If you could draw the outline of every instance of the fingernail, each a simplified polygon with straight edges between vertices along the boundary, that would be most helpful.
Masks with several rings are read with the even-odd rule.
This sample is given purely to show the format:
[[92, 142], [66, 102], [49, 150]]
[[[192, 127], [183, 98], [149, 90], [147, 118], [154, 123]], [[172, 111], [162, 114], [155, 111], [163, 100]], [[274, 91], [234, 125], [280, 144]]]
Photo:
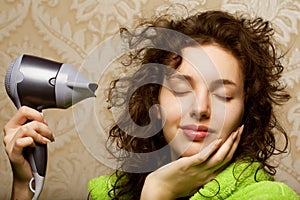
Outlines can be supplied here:
[[239, 130], [241, 134], [242, 133], [244, 129], [244, 123], [240, 128]]
[[47, 121], [44, 119], [44, 121], [43, 121], [45, 125], [49, 126], [47, 125], [49, 125]]
[[218, 138], [220, 139], [217, 139], [217, 142], [216, 140], [214, 146], [219, 146], [221, 144], [222, 140], [223, 139]]
[[239, 130], [235, 131], [232, 135], [232, 138], [234, 141], [237, 137], [239, 133]]
[[51, 143], [51, 142], [48, 138], [44, 137], [42, 137], [42, 140], [46, 143]]

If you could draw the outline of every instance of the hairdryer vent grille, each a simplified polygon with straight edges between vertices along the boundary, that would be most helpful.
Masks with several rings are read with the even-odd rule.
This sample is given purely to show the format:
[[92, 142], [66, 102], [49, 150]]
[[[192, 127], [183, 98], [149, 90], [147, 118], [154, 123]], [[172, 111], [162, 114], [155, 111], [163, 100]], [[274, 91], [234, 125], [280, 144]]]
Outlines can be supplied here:
[[11, 96], [11, 91], [12, 93], [10, 86], [11, 76], [13, 69], [14, 66], [16, 61], [15, 61], [11, 63], [8, 68], [6, 73], [5, 80], [5, 88], [7, 92], [8, 95]]

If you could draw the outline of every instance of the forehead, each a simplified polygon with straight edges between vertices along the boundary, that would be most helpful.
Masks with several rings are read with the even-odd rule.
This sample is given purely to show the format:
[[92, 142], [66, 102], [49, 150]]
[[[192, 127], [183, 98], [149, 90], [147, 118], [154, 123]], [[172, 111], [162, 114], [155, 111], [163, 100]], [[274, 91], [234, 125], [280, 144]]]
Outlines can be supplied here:
[[207, 45], [203, 46], [188, 47], [183, 49], [182, 54], [183, 59], [181, 64], [177, 70], [184, 75], [188, 75], [197, 80], [200, 78], [204, 79], [208, 82], [218, 79], [230, 79], [236, 81], [242, 81], [243, 77], [242, 71], [238, 60], [228, 51], [216, 45]]

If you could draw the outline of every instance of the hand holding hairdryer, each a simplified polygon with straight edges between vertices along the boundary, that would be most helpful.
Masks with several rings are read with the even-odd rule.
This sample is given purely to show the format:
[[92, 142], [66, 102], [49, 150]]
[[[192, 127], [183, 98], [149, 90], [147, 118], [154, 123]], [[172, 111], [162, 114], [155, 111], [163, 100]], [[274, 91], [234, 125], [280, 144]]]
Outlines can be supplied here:
[[[17, 108], [19, 108], [24, 105], [35, 109], [41, 112], [43, 109], [50, 108], [67, 108], [84, 99], [91, 97], [95, 97], [94, 93], [99, 85], [91, 83], [71, 65], [56, 62], [41, 58], [28, 55], [21, 55], [10, 65], [7, 71], [5, 79], [5, 87], [9, 96]], [[30, 184], [31, 189], [34, 193], [33, 199], [37, 199], [42, 191], [47, 163], [47, 145], [37, 143], [35, 148], [30, 148], [29, 155], [29, 160], [33, 174], [33, 178]], [[32, 183], [33, 179], [35, 183], [35, 187], [33, 190]]]

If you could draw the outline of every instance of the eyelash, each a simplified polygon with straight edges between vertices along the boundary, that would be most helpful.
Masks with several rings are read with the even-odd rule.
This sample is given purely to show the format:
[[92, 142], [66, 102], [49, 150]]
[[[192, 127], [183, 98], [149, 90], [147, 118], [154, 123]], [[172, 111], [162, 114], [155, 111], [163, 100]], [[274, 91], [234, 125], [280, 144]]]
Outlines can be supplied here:
[[[214, 96], [221, 100], [225, 102], [228, 102], [234, 98], [232, 97], [225, 96], [214, 94], [211, 95]], [[178, 92], [174, 90], [173, 89], [173, 94], [177, 96], [183, 96], [191, 91]]]
[[190, 93], [190, 91], [179, 92], [174, 90], [172, 91], [174, 95], [178, 96], [182, 96], [188, 93]]
[[227, 102], [233, 99], [232, 97], [223, 96], [214, 94], [211, 96], [214, 96], [223, 101], [226, 101]]

